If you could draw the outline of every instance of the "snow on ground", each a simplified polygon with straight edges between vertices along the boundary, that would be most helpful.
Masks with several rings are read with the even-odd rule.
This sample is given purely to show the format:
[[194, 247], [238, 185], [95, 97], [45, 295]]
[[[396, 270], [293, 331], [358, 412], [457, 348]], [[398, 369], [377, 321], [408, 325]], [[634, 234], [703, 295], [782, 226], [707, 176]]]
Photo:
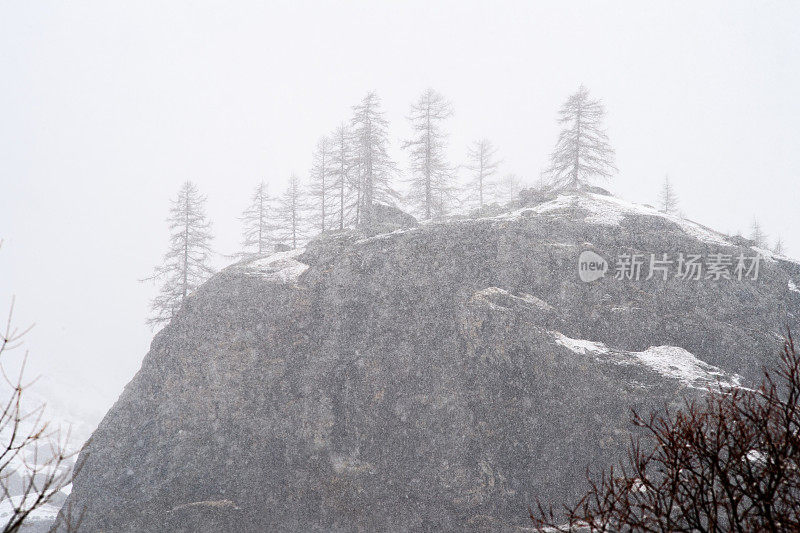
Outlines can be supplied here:
[[299, 248], [283, 252], [279, 252], [266, 257], [262, 257], [234, 265], [234, 267], [243, 271], [248, 274], [252, 274], [257, 275], [268, 281], [285, 284], [296, 282], [300, 275], [310, 267], [296, 259], [305, 252], [305, 248]]
[[788, 289], [791, 291], [800, 293], [800, 288], [798, 288], [796, 284], [790, 279], [789, 281], [788, 279]]
[[654, 346], [640, 352], [632, 352], [610, 349], [603, 343], [585, 340], [569, 338], [559, 332], [551, 332], [556, 343], [580, 355], [594, 355], [598, 360], [607, 361], [625, 365], [640, 364], [666, 377], [678, 380], [692, 387], [703, 388], [713, 384], [719, 384], [729, 386], [738, 386], [741, 380], [737, 375], [729, 376], [720, 369], [704, 362], [683, 348], [674, 346]]
[[[60, 506], [48, 503], [39, 507], [32, 512], [26, 520], [26, 524], [28, 523], [42, 521], [52, 521], [56, 519]], [[0, 523], [5, 523], [10, 519], [13, 514], [15, 507], [23, 503], [23, 496], [14, 496], [0, 500]], [[28, 498], [29, 501], [37, 495], [31, 494]]]

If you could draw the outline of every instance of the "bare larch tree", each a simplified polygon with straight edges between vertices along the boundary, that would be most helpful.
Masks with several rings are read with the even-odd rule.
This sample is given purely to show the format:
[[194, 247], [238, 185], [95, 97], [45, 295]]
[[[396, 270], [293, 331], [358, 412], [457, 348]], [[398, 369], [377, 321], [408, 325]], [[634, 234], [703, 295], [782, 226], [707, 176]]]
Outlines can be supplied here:
[[669, 214], [675, 214], [677, 211], [678, 200], [668, 176], [666, 176], [659, 196], [659, 206], [662, 212]]
[[284, 244], [288, 244], [292, 249], [296, 249], [305, 237], [304, 225], [304, 218], [307, 208], [303, 191], [298, 177], [293, 173], [289, 179], [288, 185], [279, 202], [278, 211], [279, 222], [281, 231], [280, 237]]
[[265, 183], [261, 182], [256, 188], [251, 198], [251, 202], [240, 218], [243, 225], [243, 239], [242, 243], [243, 255], [256, 254], [264, 254], [272, 251], [275, 241], [275, 201], [269, 194]]
[[351, 206], [354, 184], [351, 169], [353, 164], [352, 157], [352, 136], [346, 124], [341, 124], [333, 133], [331, 139], [331, 152], [332, 186], [335, 197], [335, 207], [336, 225], [340, 231], [345, 227], [348, 217], [347, 213]]
[[482, 139], [473, 143], [468, 149], [468, 160], [467, 169], [471, 172], [472, 180], [468, 186], [468, 190], [471, 197], [477, 200], [480, 211], [482, 212], [486, 201], [490, 195], [493, 184], [490, 180], [495, 174], [500, 163], [496, 158], [497, 150], [489, 140]]
[[767, 248], [767, 236], [762, 229], [758, 220], [754, 218], [751, 228], [750, 238], [755, 244], [755, 246], [762, 248]]
[[503, 202], [512, 202], [516, 199], [521, 187], [521, 182], [515, 174], [511, 173], [505, 175], [499, 180], [497, 189], [497, 200]]
[[576, 189], [587, 186], [594, 176], [609, 178], [618, 170], [614, 165], [614, 151], [611, 147], [603, 126], [605, 111], [601, 102], [590, 98], [588, 89], [581, 85], [577, 93], [570, 96], [559, 112], [559, 123], [563, 126], [555, 148], [551, 155], [551, 164], [545, 172], [554, 187]]
[[170, 214], [167, 220], [171, 234], [169, 248], [163, 259], [163, 263], [155, 268], [154, 278], [164, 280], [159, 293], [151, 303], [152, 315], [148, 323], [155, 326], [167, 322], [173, 318], [189, 294], [214, 273], [209, 263], [213, 253], [210, 247], [211, 239], [210, 224], [206, 218], [204, 207], [206, 199], [191, 181], [187, 181], [182, 186], [176, 199], [171, 202]]
[[442, 127], [443, 121], [453, 115], [452, 106], [441, 94], [429, 88], [412, 104], [409, 119], [414, 133], [412, 139], [403, 143], [403, 148], [409, 150], [411, 175], [409, 197], [410, 202], [419, 210], [425, 220], [445, 214], [453, 194], [452, 183], [455, 171], [447, 164], [445, 152], [447, 137]]
[[328, 227], [328, 221], [331, 215], [331, 204], [333, 197], [333, 171], [332, 142], [326, 137], [322, 137], [317, 144], [313, 156], [313, 162], [310, 177], [309, 195], [314, 199], [314, 215], [319, 231], [324, 233]]
[[351, 121], [351, 126], [354, 138], [353, 167], [358, 183], [359, 197], [358, 222], [361, 226], [370, 227], [373, 223], [373, 204], [377, 202], [392, 203], [397, 196], [391, 185], [392, 177], [397, 174], [397, 168], [388, 152], [388, 124], [380, 107], [380, 99], [374, 92], [370, 92], [353, 108], [354, 114]]
[[773, 248], [773, 252], [778, 255], [784, 255], [785, 253], [784, 245], [780, 236], [778, 236], [776, 240], [775, 244]]

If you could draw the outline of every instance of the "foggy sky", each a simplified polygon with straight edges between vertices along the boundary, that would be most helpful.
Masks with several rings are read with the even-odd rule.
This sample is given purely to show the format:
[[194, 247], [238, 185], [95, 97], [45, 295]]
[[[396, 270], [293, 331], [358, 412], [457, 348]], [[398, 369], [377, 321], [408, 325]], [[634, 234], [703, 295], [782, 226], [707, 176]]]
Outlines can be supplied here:
[[[747, 233], [755, 215], [772, 239], [780, 233], [791, 256], [800, 257], [800, 234], [797, 230], [800, 168], [800, 3], [794, 2], [558, 2], [115, 2], [11, 2], [0, 3], [0, 238], [0, 311], [16, 293], [18, 323], [37, 323], [28, 340], [33, 368], [67, 383], [78, 379], [80, 399], [99, 398], [105, 409], [137, 369], [154, 333], [143, 324], [156, 286], [142, 283], [167, 248], [167, 206], [183, 181], [192, 179], [209, 199], [207, 209], [220, 253], [236, 252], [240, 238], [239, 216], [258, 180], [266, 180], [272, 193], [280, 192], [292, 171], [306, 177], [316, 140], [350, 117], [350, 109], [369, 89], [378, 92], [388, 116], [395, 160], [406, 171], [409, 161], [398, 145], [411, 134], [406, 118], [411, 102], [429, 86], [449, 97], [456, 113], [449, 121], [451, 162], [463, 164], [468, 143], [483, 136], [494, 142], [503, 161], [499, 175], [512, 172], [533, 183], [557, 140], [557, 108], [582, 82], [606, 104], [608, 135], [617, 152], [618, 176], [604, 185], [625, 199], [654, 204], [665, 174], [669, 174], [685, 216], [721, 231]], [[69, 394], [66, 386], [52, 394]]]

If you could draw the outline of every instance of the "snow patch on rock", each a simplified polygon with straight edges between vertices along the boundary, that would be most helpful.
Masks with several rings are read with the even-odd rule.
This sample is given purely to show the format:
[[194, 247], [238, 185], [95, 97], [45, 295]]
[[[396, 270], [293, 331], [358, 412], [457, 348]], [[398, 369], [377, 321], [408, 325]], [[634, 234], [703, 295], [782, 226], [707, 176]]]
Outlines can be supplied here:
[[755, 246], [752, 246], [751, 249], [761, 256], [761, 258], [769, 262], [775, 262], [777, 257], [781, 257], [769, 250]]
[[295, 283], [298, 279], [309, 267], [307, 264], [300, 262], [297, 258], [305, 252], [305, 248], [300, 248], [283, 252], [279, 252], [266, 257], [262, 257], [237, 265], [244, 273], [252, 275], [257, 275], [264, 280], [283, 284]]
[[714, 384], [732, 387], [740, 385], [740, 379], [738, 375], [729, 376], [720, 369], [701, 360], [683, 348], [674, 346], [653, 346], [641, 352], [633, 352], [610, 349], [603, 343], [586, 340], [569, 338], [559, 332], [550, 332], [553, 336], [556, 343], [580, 355], [594, 355], [599, 360], [605, 360], [623, 365], [638, 364], [657, 372], [663, 376], [678, 380], [694, 388], [704, 388]]
[[665, 213], [649, 206], [633, 203], [611, 196], [589, 194], [579, 198], [579, 206], [593, 213], [585, 220], [601, 224], [617, 225], [628, 214], [658, 217], [669, 221], [677, 225], [687, 234], [703, 242], [716, 245], [731, 246], [730, 242], [721, 234], [694, 222], [675, 215]]
[[760, 467], [765, 467], [768, 463], [768, 456], [764, 453], [755, 449], [751, 449], [742, 459], [743, 462], [748, 462], [754, 465]]
[[795, 292], [800, 293], [800, 288], [795, 284], [793, 280], [789, 279], [788, 282], [788, 290]]
[[578, 354], [584, 355], [591, 354], [607, 354], [609, 350], [604, 343], [585, 340], [575, 339], [567, 337], [559, 332], [551, 332], [554, 336], [556, 343]]
[[724, 373], [718, 368], [704, 362], [683, 348], [672, 346], [653, 346], [642, 352], [630, 352], [630, 354], [638, 359], [647, 366], [666, 376], [672, 377], [691, 385], [702, 383], [731, 382], [728, 384], [738, 385], [739, 381], [735, 376], [732, 380], [728, 380]]
[[497, 216], [488, 218], [496, 220], [513, 220], [534, 215], [542, 215], [577, 207], [590, 213], [583, 220], [588, 223], [613, 226], [620, 224], [627, 215], [653, 216], [668, 220], [678, 226], [687, 234], [701, 241], [715, 245], [732, 246], [724, 235], [691, 221], [678, 216], [662, 212], [650, 206], [629, 202], [616, 197], [590, 193], [585, 194], [563, 194], [553, 199], [534, 206], [527, 207]]
[[379, 241], [389, 240], [395, 237], [418, 229], [417, 227], [412, 227], [410, 228], [401, 228], [388, 232], [384, 233], [380, 233], [376, 235], [358, 240], [354, 243], [358, 245], [362, 244]]
[[488, 287], [474, 293], [472, 297], [472, 301], [478, 301], [492, 309], [507, 309], [509, 305], [514, 305], [518, 304], [528, 308], [532, 307], [544, 312], [553, 312], [553, 308], [549, 304], [534, 296], [527, 293], [520, 293], [514, 294], [504, 289], [497, 287]]

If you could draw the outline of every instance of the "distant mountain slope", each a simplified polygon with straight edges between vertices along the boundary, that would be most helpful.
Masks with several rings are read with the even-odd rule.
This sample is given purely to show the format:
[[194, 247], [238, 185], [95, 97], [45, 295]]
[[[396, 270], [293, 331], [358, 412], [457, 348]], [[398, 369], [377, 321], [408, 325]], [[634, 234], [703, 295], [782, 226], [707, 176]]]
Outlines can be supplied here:
[[554, 503], [581, 491], [586, 467], [599, 468], [619, 458], [630, 438], [629, 409], [652, 410], [702, 393], [705, 387], [744, 385], [775, 359], [782, 327], [798, 324], [800, 266], [784, 258], [768, 257], [761, 263], [758, 279], [685, 280], [677, 278], [615, 279], [613, 270], [591, 283], [579, 280], [578, 257], [588, 249], [610, 262], [626, 254], [755, 254], [747, 242], [734, 240], [696, 224], [602, 194], [546, 196], [493, 217], [451, 219], [369, 236], [353, 232], [330, 235], [312, 242], [306, 250], [243, 261], [217, 274], [195, 293], [176, 318], [156, 336], [140, 370], [96, 430], [69, 501], [87, 509], [86, 526], [90, 531], [246, 531], [459, 530], [525, 525], [527, 508], [537, 496]]
[[[15, 505], [21, 503], [24, 485], [30, 477], [30, 467], [36, 464], [44, 466], [48, 464], [53, 452], [61, 447], [70, 457], [59, 465], [56, 472], [69, 476], [74, 467], [77, 454], [91, 435], [104, 413], [98, 411], [103, 404], [96, 392], [89, 387], [67, 382], [51, 375], [38, 375], [33, 371], [29, 371], [21, 399], [21, 410], [22, 418], [15, 440], [20, 443], [24, 435], [29, 435], [47, 425], [38, 448], [27, 446], [11, 459], [3, 473], [10, 497], [0, 498], [0, 523], [5, 524], [13, 514]], [[23, 525], [22, 531], [32, 533], [47, 531], [52, 525], [71, 488], [68, 484], [46, 504], [39, 507], [30, 514]], [[1, 432], [4, 444], [12, 441], [11, 432], [13, 428], [9, 425]], [[9, 367], [13, 368], [18, 361], [12, 360]], [[9, 374], [10, 368], [4, 366], [4, 371]], [[48, 467], [45, 472], [54, 471]]]

